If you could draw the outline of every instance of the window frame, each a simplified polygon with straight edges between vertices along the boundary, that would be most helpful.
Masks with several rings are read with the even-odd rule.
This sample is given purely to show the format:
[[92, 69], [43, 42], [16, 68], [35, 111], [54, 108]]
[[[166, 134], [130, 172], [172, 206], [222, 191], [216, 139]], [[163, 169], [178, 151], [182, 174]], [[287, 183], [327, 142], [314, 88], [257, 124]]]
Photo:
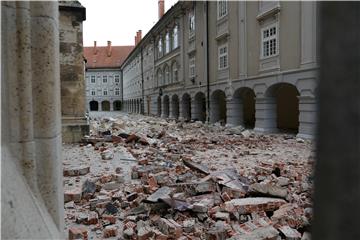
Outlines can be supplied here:
[[194, 8], [189, 12], [188, 21], [189, 37], [190, 38], [194, 35], [196, 30], [195, 21], [195, 8]]
[[157, 46], [157, 50], [158, 54], [157, 53], [158, 58], [161, 58], [163, 55], [163, 48], [162, 44], [163, 46], [162, 40], [162, 36], [160, 36], [158, 40]]
[[178, 82], [178, 69], [177, 64], [175, 61], [172, 65], [171, 70], [171, 82], [174, 83]]
[[170, 32], [168, 31], [165, 35], [165, 54], [168, 54], [171, 50], [171, 41]]
[[[103, 75], [102, 78], [102, 83], [106, 83], [107, 84], [108, 83], [108, 79], [107, 75]], [[105, 81], [104, 82], [104, 80], [105, 80]]]
[[[108, 90], [107, 89], [103, 89], [102, 94], [103, 92], [103, 96], [108, 96]], [[105, 93], [106, 93], [106, 94], [105, 95]]]
[[114, 82], [116, 83], [120, 83], [120, 75], [115, 75], [114, 78]]
[[95, 84], [96, 82], [96, 76], [94, 75], [93, 74], [90, 78], [90, 83]]
[[92, 96], [96, 96], [96, 90], [95, 89], [91, 89], [90, 94]]
[[178, 34], [179, 36], [179, 30], [178, 25], [175, 25], [172, 31], [173, 32], [172, 36], [173, 34], [172, 42], [173, 40], [172, 49], [177, 49], [175, 48], [179, 47], [179, 39]]
[[115, 96], [120, 96], [120, 88], [115, 88], [114, 93]]
[[[228, 68], [229, 66], [229, 59], [228, 52], [229, 54], [228, 45], [226, 42], [225, 44], [219, 45], [218, 48], [218, 70], [223, 70]], [[221, 66], [221, 59], [226, 57], [226, 66]], [[222, 48], [226, 48], [226, 53], [221, 53], [221, 49], [224, 49]]]
[[[196, 74], [196, 61], [195, 56], [191, 56], [193, 57], [189, 57], [189, 77], [191, 78], [195, 78]], [[192, 72], [192, 68], [193, 70], [193, 75]]]
[[[265, 59], [277, 56], [279, 55], [279, 31], [278, 22], [276, 22], [263, 27], [260, 30], [261, 39], [260, 44], [261, 51], [260, 52], [260, 59]], [[273, 54], [271, 54], [271, 50], [270, 41], [275, 39], [275, 53]], [[265, 56], [266, 48], [265, 50], [264, 43], [267, 42], [268, 42], [269, 53], [270, 54]], [[271, 35], [270, 36], [271, 31], [274, 27], [275, 29], [275, 34]], [[264, 37], [264, 32], [267, 31], [268, 31], [269, 36]]]
[[219, 20], [223, 18], [228, 15], [228, 1], [224, 0], [218, 0], [217, 3], [217, 20]]

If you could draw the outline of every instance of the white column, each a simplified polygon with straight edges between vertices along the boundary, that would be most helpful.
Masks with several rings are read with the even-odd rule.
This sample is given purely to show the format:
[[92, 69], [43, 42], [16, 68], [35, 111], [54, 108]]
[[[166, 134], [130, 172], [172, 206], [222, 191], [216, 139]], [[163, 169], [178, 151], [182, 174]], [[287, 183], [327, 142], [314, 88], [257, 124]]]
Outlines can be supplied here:
[[227, 124], [233, 126], [244, 125], [243, 116], [244, 115], [243, 110], [243, 100], [239, 97], [237, 98], [227, 99]]
[[173, 102], [172, 98], [170, 98], [169, 103], [169, 117], [170, 119], [174, 119], [174, 111], [173, 113], [174, 109]]
[[298, 97], [299, 101], [299, 128], [298, 132], [297, 137], [306, 138], [313, 138], [316, 128], [316, 122], [317, 108], [316, 99], [312, 97], [306, 96], [300, 96]]
[[316, 65], [317, 53], [316, 37], [317, 25], [317, 11], [316, 7], [318, 3], [309, 1], [301, 2], [301, 67], [312, 67]]
[[256, 102], [255, 106], [256, 110], [256, 116], [255, 131], [264, 132], [276, 132], [278, 131], [277, 126], [277, 107], [276, 98], [272, 97], [266, 97], [262, 98], [256, 98]]
[[220, 115], [219, 102], [217, 101], [211, 100], [210, 105], [211, 103], [210, 116], [210, 123], [215, 123], [220, 120]]
[[194, 120], [199, 120], [200, 117], [199, 110], [200, 112], [198, 104], [195, 98], [196, 97], [191, 97], [191, 119]]

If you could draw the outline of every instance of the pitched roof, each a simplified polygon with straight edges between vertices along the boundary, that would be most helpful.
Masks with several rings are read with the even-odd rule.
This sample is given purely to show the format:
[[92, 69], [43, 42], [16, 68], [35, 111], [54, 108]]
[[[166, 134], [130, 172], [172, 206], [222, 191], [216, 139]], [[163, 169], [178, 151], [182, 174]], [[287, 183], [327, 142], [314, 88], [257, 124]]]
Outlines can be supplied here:
[[92, 47], [84, 47], [84, 56], [87, 61], [86, 66], [86, 68], [111, 68], [120, 67], [123, 62], [127, 57], [132, 50], [133, 50], [134, 46], [111, 46], [110, 49], [110, 55], [108, 50], [109, 46], [103, 47], [96, 46], [96, 55], [95, 53], [95, 49], [92, 45]]

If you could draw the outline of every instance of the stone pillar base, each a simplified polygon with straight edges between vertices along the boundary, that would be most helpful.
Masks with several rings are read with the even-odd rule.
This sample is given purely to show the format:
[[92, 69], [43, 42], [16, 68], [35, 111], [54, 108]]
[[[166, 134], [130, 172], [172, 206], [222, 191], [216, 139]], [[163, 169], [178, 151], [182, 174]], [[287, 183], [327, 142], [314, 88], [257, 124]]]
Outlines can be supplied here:
[[81, 142], [82, 138], [86, 135], [89, 135], [89, 128], [90, 130], [89, 124], [86, 118], [63, 117], [62, 117], [62, 142], [69, 143], [76, 143]]
[[256, 119], [255, 126], [254, 130], [258, 132], [267, 133], [274, 133], [278, 132], [277, 123], [277, 105], [276, 100], [277, 99], [268, 97], [266, 98], [256, 98]]

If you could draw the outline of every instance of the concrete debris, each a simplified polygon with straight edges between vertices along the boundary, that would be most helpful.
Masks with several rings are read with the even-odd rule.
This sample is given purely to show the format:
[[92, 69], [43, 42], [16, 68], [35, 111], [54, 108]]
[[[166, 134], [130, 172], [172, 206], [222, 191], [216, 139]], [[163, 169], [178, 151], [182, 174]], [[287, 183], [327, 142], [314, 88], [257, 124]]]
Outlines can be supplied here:
[[275, 185], [273, 185], [269, 183], [264, 184], [260, 183], [255, 183], [251, 185], [249, 191], [253, 193], [251, 194], [260, 195], [271, 196], [275, 197], [286, 198], [288, 193], [286, 188], [279, 187]]
[[300, 232], [299, 232], [295, 229], [292, 228], [288, 226], [282, 226], [278, 228], [281, 233], [285, 236], [286, 240], [300, 240], [302, 236]]
[[63, 176], [67, 177], [68, 176], [76, 176], [85, 175], [89, 173], [90, 171], [90, 166], [78, 166], [80, 167], [70, 168], [65, 167], [63, 171]]
[[114, 158], [114, 155], [112, 151], [108, 150], [103, 150], [105, 151], [101, 152], [101, 156], [103, 160], [110, 160]]
[[134, 115], [119, 114], [119, 117], [91, 120], [90, 136], [84, 137], [84, 145], [64, 145], [64, 198], [65, 220], [68, 239], [181, 239], [240, 239], [244, 240], [271, 239], [284, 239], [309, 240], [312, 220], [312, 170], [314, 163], [312, 142], [283, 134], [269, 135], [260, 134], [242, 127], [226, 126], [221, 121], [217, 124], [211, 125], [200, 122], [184, 122]]

